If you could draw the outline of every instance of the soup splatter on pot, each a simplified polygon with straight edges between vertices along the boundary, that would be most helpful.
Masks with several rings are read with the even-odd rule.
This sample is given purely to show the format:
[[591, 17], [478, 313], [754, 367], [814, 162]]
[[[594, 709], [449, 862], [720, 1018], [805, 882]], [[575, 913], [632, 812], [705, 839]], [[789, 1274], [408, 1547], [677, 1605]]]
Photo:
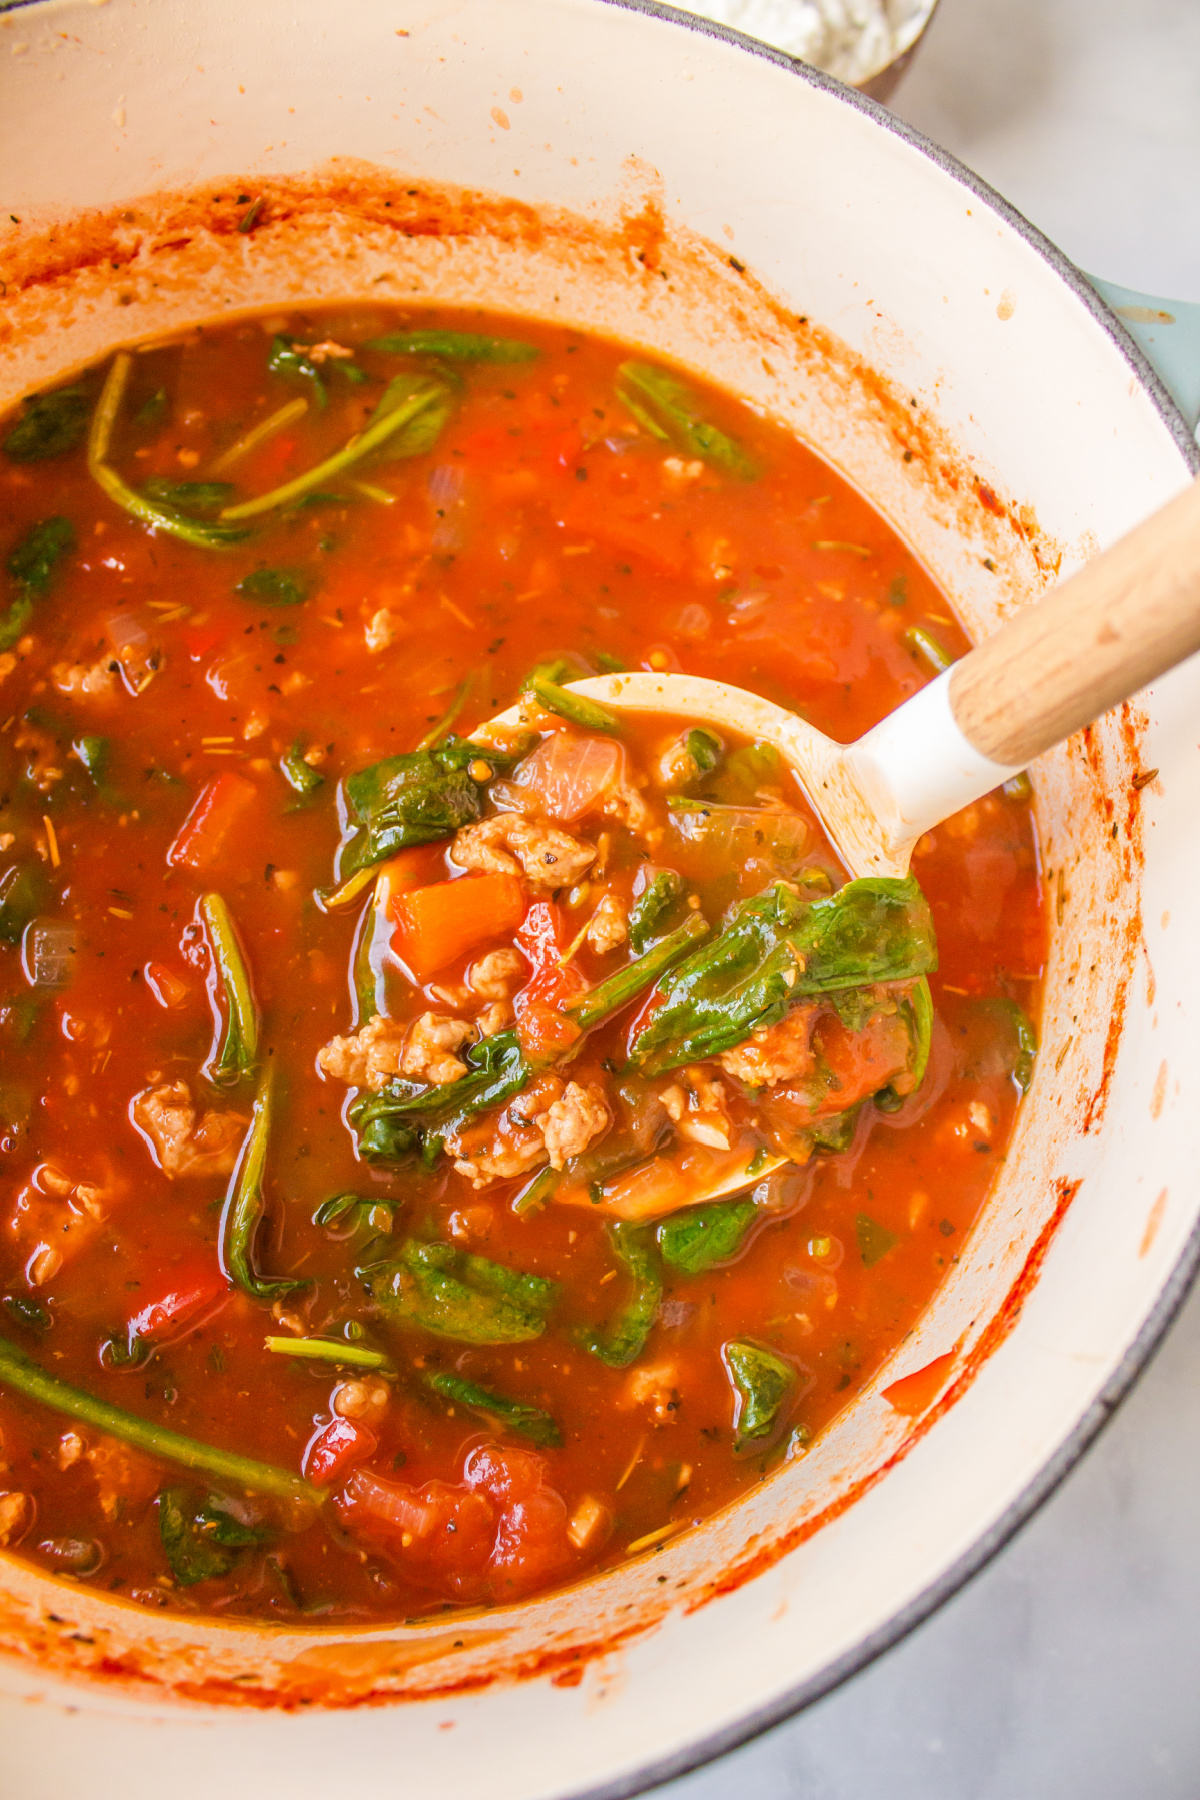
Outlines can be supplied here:
[[[774, 749], [667, 716], [625, 714], [569, 691], [575, 678], [634, 667], [722, 677], [799, 711], [832, 736], [855, 737], [967, 645], [945, 599], [876, 514], [807, 449], [733, 400], [601, 340], [497, 317], [355, 309], [240, 322], [118, 356], [28, 403], [0, 429], [0, 1238], [0, 1543], [36, 1564], [152, 1605], [247, 1617], [397, 1619], [451, 1603], [506, 1602], [664, 1543], [805, 1450], [908, 1333], [959, 1250], [999, 1163], [1032, 1062], [1043, 936], [1033, 823], [1021, 783], [981, 801], [921, 841], [909, 881], [849, 881]], [[488, 735], [481, 726], [516, 702], [518, 723]]]

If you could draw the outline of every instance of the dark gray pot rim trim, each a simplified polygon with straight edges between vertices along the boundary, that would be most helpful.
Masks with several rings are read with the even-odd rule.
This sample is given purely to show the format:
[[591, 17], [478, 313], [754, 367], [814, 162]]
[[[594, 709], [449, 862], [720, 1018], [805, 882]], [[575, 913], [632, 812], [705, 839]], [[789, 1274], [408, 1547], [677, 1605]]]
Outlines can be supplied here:
[[[561, 1800], [626, 1800], [694, 1771], [745, 1744], [815, 1703], [891, 1649], [951, 1598], [998, 1553], [1049, 1498], [1100, 1433], [1147, 1367], [1200, 1272], [1200, 1221], [1190, 1235], [1150, 1314], [1095, 1401], [1021, 1494], [968, 1551], [883, 1626], [821, 1672], [731, 1725], [612, 1781], [575, 1791]], [[654, 16], [697, 34], [721, 39], [868, 114], [876, 124], [906, 142], [995, 213], [1049, 265], [1108, 336], [1154, 404], [1191, 474], [1200, 474], [1200, 447], [1161, 379], [1130, 334], [1074, 263], [993, 188], [948, 152], [862, 94], [827, 75], [737, 31], [653, 0], [598, 0], [603, 4]], [[0, 12], [43, 4], [47, 0], [17, 0], [8, 7], [0, 0]]]

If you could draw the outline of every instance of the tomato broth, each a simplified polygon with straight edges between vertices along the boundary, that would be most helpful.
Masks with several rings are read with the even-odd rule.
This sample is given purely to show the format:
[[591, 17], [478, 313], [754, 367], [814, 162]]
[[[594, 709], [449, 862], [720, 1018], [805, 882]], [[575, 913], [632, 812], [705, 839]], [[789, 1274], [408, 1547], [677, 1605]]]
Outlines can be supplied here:
[[[0, 425], [0, 995], [0, 1543], [39, 1566], [156, 1607], [232, 1616], [373, 1622], [522, 1597], [666, 1542], [806, 1450], [903, 1341], [956, 1257], [998, 1169], [1031, 1068], [1044, 942], [1035, 832], [1023, 781], [985, 798], [920, 841], [910, 883], [849, 883], [799, 788], [771, 750], [676, 718], [626, 714], [571, 695], [573, 680], [615, 669], [673, 670], [742, 684], [845, 741], [863, 732], [968, 646], [944, 594], [866, 501], [785, 431], [724, 395], [602, 340], [507, 317], [360, 307], [240, 321], [118, 356]], [[516, 703], [520, 722], [491, 736], [482, 725]]]

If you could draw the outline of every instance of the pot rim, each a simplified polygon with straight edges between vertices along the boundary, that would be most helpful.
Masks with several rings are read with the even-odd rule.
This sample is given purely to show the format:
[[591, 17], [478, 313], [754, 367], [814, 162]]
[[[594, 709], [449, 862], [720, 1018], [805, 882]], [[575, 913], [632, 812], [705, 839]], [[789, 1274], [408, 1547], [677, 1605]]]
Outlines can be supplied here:
[[[1077, 1464], [1148, 1367], [1200, 1273], [1200, 1219], [1188, 1237], [1147, 1318], [1102, 1389], [1068, 1435], [994, 1524], [961, 1556], [886, 1623], [820, 1671], [731, 1724], [694, 1741], [685, 1748], [653, 1759], [613, 1780], [573, 1791], [562, 1800], [627, 1800], [704, 1767], [788, 1720], [856, 1675], [905, 1638], [979, 1573], [1038, 1511]], [[1100, 326], [1154, 406], [1191, 475], [1200, 476], [1200, 446], [1167, 387], [1138, 344], [1083, 273], [1045, 234], [967, 165], [860, 90], [734, 28], [656, 0], [598, 0], [604, 5], [650, 16], [700, 36], [718, 39], [745, 53], [772, 64], [862, 113], [913, 149], [989, 209], [1039, 256]], [[53, 7], [57, 0], [0, 0], [0, 14]]]

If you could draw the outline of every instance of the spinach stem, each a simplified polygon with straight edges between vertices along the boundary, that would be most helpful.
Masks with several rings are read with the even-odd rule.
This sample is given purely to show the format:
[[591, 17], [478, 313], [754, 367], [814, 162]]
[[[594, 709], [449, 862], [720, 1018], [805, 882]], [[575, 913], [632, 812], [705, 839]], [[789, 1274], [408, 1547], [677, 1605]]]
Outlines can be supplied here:
[[288, 1499], [303, 1499], [319, 1506], [326, 1496], [298, 1476], [276, 1466], [213, 1447], [129, 1413], [67, 1383], [47, 1371], [8, 1340], [0, 1336], [0, 1383], [32, 1400], [96, 1428], [152, 1456], [234, 1483], [250, 1491], [265, 1493]]
[[225, 1276], [251, 1297], [262, 1300], [272, 1299], [310, 1284], [304, 1280], [259, 1277], [254, 1271], [252, 1256], [254, 1241], [264, 1210], [262, 1187], [272, 1116], [272, 1080], [269, 1068], [261, 1078], [250, 1126], [229, 1189], [222, 1214], [220, 1236], [220, 1261]]
[[422, 750], [432, 748], [448, 733], [459, 717], [470, 695], [474, 685], [476, 672], [471, 669], [458, 686], [454, 697], [446, 711], [434, 726], [419, 742], [416, 748]]
[[224, 473], [285, 428], [302, 417], [308, 409], [308, 398], [298, 397], [286, 403], [237, 440], [212, 463], [210, 473], [215, 475]]
[[214, 892], [203, 895], [200, 902], [200, 912], [209, 934], [215, 963], [224, 992], [226, 1015], [221, 1041], [215, 1058], [209, 1064], [208, 1073], [215, 1080], [235, 1079], [248, 1072], [256, 1061], [258, 1049], [258, 1019], [246, 965], [228, 907], [220, 894]]
[[120, 351], [114, 358], [92, 418], [88, 440], [87, 462], [90, 475], [114, 503], [152, 529], [165, 532], [197, 547], [215, 549], [240, 541], [248, 534], [240, 528], [190, 518], [171, 507], [156, 503], [134, 489], [106, 462], [115, 425], [125, 393], [132, 364], [132, 355]]
[[710, 927], [701, 913], [692, 911], [681, 925], [640, 957], [608, 977], [567, 1010], [565, 1014], [586, 1031], [610, 1016], [652, 984], [683, 954], [708, 934]]
[[619, 735], [622, 729], [621, 722], [616, 713], [595, 701], [571, 691], [536, 671], [526, 684], [526, 689], [547, 709], [586, 729]]
[[395, 434], [432, 406], [442, 401], [446, 391], [443, 383], [430, 381], [421, 384], [401, 403], [373, 420], [362, 432], [355, 435], [338, 451], [293, 480], [252, 499], [222, 510], [219, 518], [232, 521], [254, 517], [296, 499], [369, 456]]
[[264, 1339], [265, 1348], [272, 1353], [310, 1360], [326, 1361], [370, 1369], [387, 1369], [390, 1361], [384, 1354], [343, 1341], [316, 1337], [291, 1337], [269, 1336]]

